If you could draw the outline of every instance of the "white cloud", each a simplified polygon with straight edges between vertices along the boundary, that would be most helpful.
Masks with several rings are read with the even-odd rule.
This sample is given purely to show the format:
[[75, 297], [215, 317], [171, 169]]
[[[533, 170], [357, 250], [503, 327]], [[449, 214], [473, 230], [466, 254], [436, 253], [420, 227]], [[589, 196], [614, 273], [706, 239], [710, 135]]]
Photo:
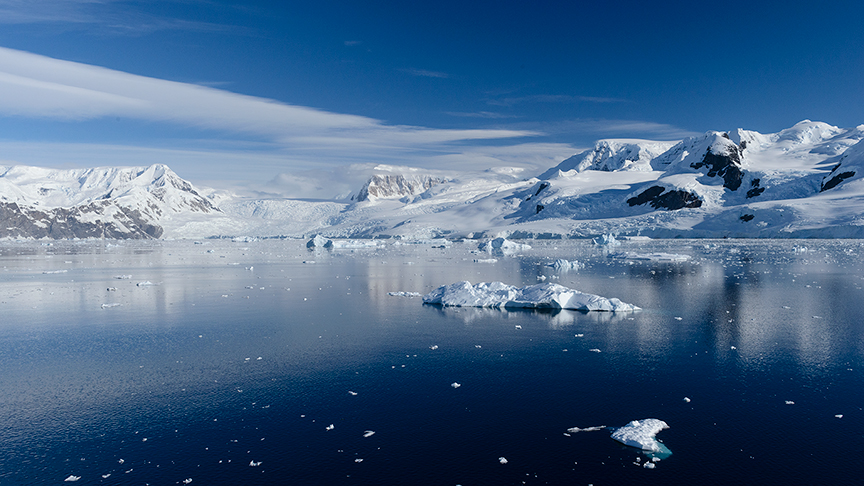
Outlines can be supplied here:
[[88, 119], [109, 116], [151, 121], [170, 122], [187, 126], [244, 133], [289, 145], [304, 147], [358, 146], [403, 148], [419, 144], [442, 143], [457, 141], [532, 136], [533, 132], [509, 130], [440, 130], [406, 126], [391, 126], [367, 117], [334, 113], [192, 84], [175, 82], [135, 75], [99, 67], [55, 59], [0, 47], [0, 114], [8, 115], [65, 119]]

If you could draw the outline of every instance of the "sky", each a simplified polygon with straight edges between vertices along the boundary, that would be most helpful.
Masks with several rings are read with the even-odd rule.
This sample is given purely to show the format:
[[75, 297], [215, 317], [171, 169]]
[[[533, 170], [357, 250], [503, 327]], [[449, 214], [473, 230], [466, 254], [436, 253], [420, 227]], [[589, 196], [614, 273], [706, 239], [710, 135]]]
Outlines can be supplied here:
[[534, 176], [605, 137], [675, 140], [713, 130], [744, 128], [770, 134], [808, 118], [847, 128], [864, 124], [864, 27], [864, 2], [583, 2], [345, 1], [111, 0], [0, 0], [0, 165], [33, 165], [62, 168], [164, 164], [195, 184], [234, 190], [241, 194], [298, 197], [346, 196], [377, 165], [425, 170], [482, 171], [498, 167], [518, 167], [524, 177]]

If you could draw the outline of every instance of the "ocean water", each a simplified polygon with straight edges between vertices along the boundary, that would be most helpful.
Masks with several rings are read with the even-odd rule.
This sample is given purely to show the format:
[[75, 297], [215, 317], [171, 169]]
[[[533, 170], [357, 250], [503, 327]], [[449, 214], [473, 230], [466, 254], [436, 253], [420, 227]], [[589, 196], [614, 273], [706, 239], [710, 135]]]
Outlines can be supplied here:
[[[207, 241], [2, 243], [0, 254], [0, 484], [96, 484], [399, 484], [481, 485], [494, 484], [852, 484], [859, 482], [864, 426], [864, 246], [860, 241], [826, 240], [772, 241], [690, 240], [628, 242], [608, 250], [583, 241], [539, 241], [515, 256], [476, 253], [477, 243], [385, 245], [378, 249], [309, 251], [301, 241]], [[426, 293], [441, 285], [463, 280], [530, 285], [544, 280], [638, 305], [644, 310], [633, 313], [538, 312], [426, 306], [420, 298], [387, 295], [396, 291]], [[652, 457], [609, 438], [613, 429], [646, 417], [664, 420], [670, 427], [656, 436], [673, 453], [645, 468]], [[692, 257], [686, 262], [633, 261], [609, 257], [617, 251], [673, 253]], [[557, 257], [586, 263], [579, 271], [560, 272], [546, 266]], [[602, 427], [598, 430], [568, 434], [568, 428]]]

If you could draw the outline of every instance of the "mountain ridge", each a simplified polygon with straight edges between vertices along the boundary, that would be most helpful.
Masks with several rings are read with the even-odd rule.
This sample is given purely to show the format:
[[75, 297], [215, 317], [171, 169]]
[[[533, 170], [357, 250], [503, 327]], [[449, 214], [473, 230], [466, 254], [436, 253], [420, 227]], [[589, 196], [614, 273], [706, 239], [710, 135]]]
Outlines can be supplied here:
[[352, 201], [308, 201], [276, 198], [256, 199], [220, 196], [218, 204], [161, 163], [146, 167], [57, 170], [18, 166], [0, 168], [0, 238], [198, 238], [214, 236], [301, 237], [319, 233], [332, 237], [474, 238], [491, 236], [554, 237], [585, 237], [607, 232], [662, 237], [864, 237], [864, 124], [850, 129], [804, 120], [787, 129], [769, 135], [749, 130], [713, 131], [678, 141], [607, 139], [541, 173], [539, 177], [520, 178], [518, 171], [492, 169], [476, 172], [413, 169], [371, 176]]

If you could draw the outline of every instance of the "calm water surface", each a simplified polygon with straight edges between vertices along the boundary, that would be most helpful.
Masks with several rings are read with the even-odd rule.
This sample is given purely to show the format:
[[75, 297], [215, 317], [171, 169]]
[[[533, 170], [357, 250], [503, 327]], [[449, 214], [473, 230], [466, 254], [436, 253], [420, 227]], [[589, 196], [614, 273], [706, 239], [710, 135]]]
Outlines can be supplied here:
[[[612, 259], [608, 251], [579, 241], [532, 241], [533, 249], [485, 263], [475, 243], [401, 245], [365, 250], [308, 251], [301, 241], [226, 242], [112, 242], [2, 243], [0, 257], [0, 485], [59, 484], [71, 476], [81, 477], [75, 484], [251, 484], [439, 484], [443, 485], [528, 484], [851, 484], [859, 482], [864, 436], [864, 290], [863, 245], [857, 241], [675, 241], [626, 242], [614, 251], [661, 252], [691, 255], [690, 262], [672, 263]], [[390, 297], [389, 291], [425, 292], [460, 280], [534, 284], [539, 279], [640, 305], [640, 313], [521, 312], [424, 306], [420, 298]], [[671, 426], [657, 436], [673, 452], [649, 470], [642, 465], [651, 458], [610, 439], [611, 429], [567, 434], [570, 427], [618, 427], [643, 418], [659, 418]], [[557, 258], [576, 259], [588, 265], [578, 271], [558, 272], [544, 265]]]

